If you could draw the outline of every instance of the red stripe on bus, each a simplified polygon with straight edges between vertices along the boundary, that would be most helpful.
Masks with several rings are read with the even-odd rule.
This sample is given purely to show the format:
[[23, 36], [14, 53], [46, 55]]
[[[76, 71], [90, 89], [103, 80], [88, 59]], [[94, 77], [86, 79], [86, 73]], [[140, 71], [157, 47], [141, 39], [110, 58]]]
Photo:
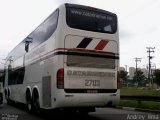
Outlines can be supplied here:
[[79, 52], [89, 52], [102, 53], [110, 55], [119, 55], [119, 53], [116, 53], [104, 51], [93, 50], [81, 48], [58, 48], [53, 50], [54, 51], [59, 51], [63, 50], [61, 51], [71, 50]]
[[106, 45], [107, 45], [108, 41], [106, 40], [101, 40], [95, 48], [97, 50], [103, 50]]
[[98, 53], [102, 53], [106, 55], [117, 56], [119, 56], [119, 53], [116, 53], [104, 51], [90, 50], [82, 48], [57, 48], [44, 54], [32, 59], [33, 60], [29, 60], [31, 61], [26, 63], [29, 64], [27, 65], [35, 63], [35, 61], [42, 60], [45, 58], [48, 58], [50, 56], [54, 56], [54, 54], [55, 52], [66, 51], [70, 50], [76, 52], [91, 52]]

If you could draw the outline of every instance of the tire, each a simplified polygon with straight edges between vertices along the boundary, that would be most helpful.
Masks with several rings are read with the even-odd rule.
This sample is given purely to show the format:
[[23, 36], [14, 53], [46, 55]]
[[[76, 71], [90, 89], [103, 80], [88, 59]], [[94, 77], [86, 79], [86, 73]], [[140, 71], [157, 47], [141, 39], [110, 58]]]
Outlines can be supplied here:
[[37, 97], [35, 100], [34, 98], [33, 105], [33, 112], [37, 114], [40, 114], [41, 110], [40, 112], [40, 108], [39, 99]]
[[26, 95], [26, 107], [28, 112], [32, 112], [32, 98], [29, 92], [27, 90]]
[[7, 98], [6, 98], [8, 106], [9, 105], [11, 105], [10, 93], [11, 94], [9, 89], [8, 87], [7, 94]]
[[29, 99], [26, 104], [27, 106], [27, 110], [28, 112], [32, 112], [32, 101], [33, 100]]

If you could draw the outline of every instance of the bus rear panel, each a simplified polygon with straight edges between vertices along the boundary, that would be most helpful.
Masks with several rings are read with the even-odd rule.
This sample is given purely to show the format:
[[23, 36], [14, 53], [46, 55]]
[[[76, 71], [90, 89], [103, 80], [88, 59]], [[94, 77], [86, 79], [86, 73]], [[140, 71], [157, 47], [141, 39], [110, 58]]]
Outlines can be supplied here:
[[64, 23], [66, 22], [62, 29], [65, 34], [64, 37], [60, 37], [61, 42], [65, 44], [63, 49], [61, 45], [60, 48], [59, 54], [62, 59], [63, 64], [57, 71], [57, 87], [62, 94], [57, 95], [58, 100], [57, 103], [57, 107], [85, 107], [90, 106], [94, 107], [101, 106], [113, 105], [114, 106], [118, 104], [120, 96], [118, 85], [119, 79], [118, 73], [119, 67], [119, 47], [117, 21], [117, 17], [115, 14], [94, 8], [84, 6], [80, 6], [76, 5], [67, 4], [65, 5], [66, 9], [66, 19], [64, 19]]

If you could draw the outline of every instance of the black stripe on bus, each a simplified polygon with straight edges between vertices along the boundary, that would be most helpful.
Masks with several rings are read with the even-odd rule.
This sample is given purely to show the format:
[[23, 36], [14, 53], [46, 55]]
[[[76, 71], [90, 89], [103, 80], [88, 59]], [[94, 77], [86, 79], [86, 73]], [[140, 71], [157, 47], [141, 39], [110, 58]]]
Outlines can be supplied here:
[[33, 60], [30, 64], [29, 62], [28, 65], [34, 64], [43, 60], [47, 59], [51, 57], [53, 57], [57, 55], [71, 55], [84, 56], [95, 57], [106, 58], [115, 59], [119, 59], [119, 56], [107, 55], [106, 55], [102, 54], [104, 55], [100, 54], [86, 53], [75, 52], [77, 51], [73, 52], [75, 51], [65, 51], [67, 52], [63, 51], [58, 51], [60, 52], [56, 52], [47, 56], [43, 57], [40, 58], [42, 59], [37, 59]]
[[68, 52], [58, 51], [60, 52], [56, 52], [55, 55], [71, 55], [84, 56], [95, 57], [106, 58], [115, 59], [119, 59], [119, 56], [115, 56], [105, 55], [98, 54], [88, 53], [84, 53], [74, 52], [66, 51]]
[[[117, 91], [117, 89], [64, 89], [65, 92], [68, 93], [116, 93]], [[94, 92], [92, 92], [92, 91], [93, 91]]]
[[78, 44], [77, 48], [86, 48], [92, 40], [92, 38], [85, 38]]

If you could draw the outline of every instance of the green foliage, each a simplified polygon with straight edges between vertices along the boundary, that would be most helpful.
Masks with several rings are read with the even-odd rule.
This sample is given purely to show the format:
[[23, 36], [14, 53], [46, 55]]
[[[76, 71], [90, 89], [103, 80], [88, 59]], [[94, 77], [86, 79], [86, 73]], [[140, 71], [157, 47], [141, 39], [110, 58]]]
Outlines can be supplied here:
[[138, 101], [134, 100], [121, 100], [119, 105], [121, 106], [128, 107], [141, 108], [146, 109], [159, 110], [160, 110], [160, 102], [148, 101], [141, 101], [141, 105], [138, 105]]
[[142, 82], [146, 80], [146, 78], [144, 74], [141, 70], [136, 70], [138, 71], [134, 73], [133, 82], [134, 80], [137, 84], [138, 83], [139, 86], [143, 86], [141, 85], [145, 83]]
[[128, 75], [127, 77], [128, 72], [121, 70], [120, 73], [120, 78], [126, 83], [128, 79]]
[[156, 90], [144, 88], [140, 88], [130, 87], [128, 88], [124, 87], [126, 88], [121, 88], [120, 93], [121, 95], [125, 95], [128, 96], [126, 95], [137, 96], [160, 96], [160, 90]]
[[[160, 90], [156, 90], [144, 88], [140, 87], [142, 88], [129, 87], [129, 88], [124, 87], [126, 88], [121, 88], [120, 93], [121, 96], [160, 96]], [[119, 104], [120, 106], [129, 107], [141, 108], [145, 109], [160, 110], [160, 102], [150, 101], [141, 101], [141, 103], [139, 106], [138, 101], [139, 100], [125, 100], [121, 99]]]
[[154, 83], [155, 81], [159, 86], [160, 84], [160, 69], [156, 69], [153, 74], [154, 74], [154, 81], [155, 79]]

